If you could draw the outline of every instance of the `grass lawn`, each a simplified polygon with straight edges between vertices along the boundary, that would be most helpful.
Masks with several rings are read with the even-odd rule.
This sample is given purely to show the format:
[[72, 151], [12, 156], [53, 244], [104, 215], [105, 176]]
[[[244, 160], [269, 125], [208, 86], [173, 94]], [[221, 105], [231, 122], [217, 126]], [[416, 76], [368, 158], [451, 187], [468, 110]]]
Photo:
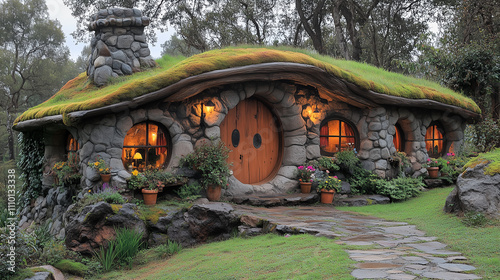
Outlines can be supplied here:
[[[354, 279], [350, 274], [353, 269], [354, 261], [350, 260], [342, 245], [336, 244], [334, 240], [306, 235], [298, 235], [287, 237], [271, 234], [246, 239], [236, 238], [184, 250], [169, 259], [151, 261], [142, 266], [136, 266], [131, 270], [124, 269], [110, 272], [99, 276], [99, 279], [152, 279], [156, 280], [163, 279], [258, 279]], [[141, 256], [146, 259], [154, 259], [153, 256]]]
[[418, 229], [425, 231], [430, 236], [437, 236], [441, 242], [448, 244], [451, 249], [463, 253], [472, 263], [477, 269], [474, 273], [488, 279], [500, 279], [500, 228], [497, 221], [494, 225], [477, 228], [467, 227], [462, 223], [460, 218], [442, 211], [447, 195], [451, 192], [452, 187], [429, 190], [418, 197], [402, 203], [397, 203], [385, 205], [376, 205], [360, 207], [339, 207], [338, 210], [351, 211], [383, 218], [388, 220], [405, 222], [416, 225]]

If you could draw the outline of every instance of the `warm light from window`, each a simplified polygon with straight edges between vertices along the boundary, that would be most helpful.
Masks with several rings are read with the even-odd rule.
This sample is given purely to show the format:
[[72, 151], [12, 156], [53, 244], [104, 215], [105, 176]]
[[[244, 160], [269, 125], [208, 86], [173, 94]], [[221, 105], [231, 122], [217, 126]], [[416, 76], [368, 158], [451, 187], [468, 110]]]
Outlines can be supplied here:
[[156, 133], [152, 133], [151, 136], [152, 142], [155, 143], [156, 143], [157, 135]]

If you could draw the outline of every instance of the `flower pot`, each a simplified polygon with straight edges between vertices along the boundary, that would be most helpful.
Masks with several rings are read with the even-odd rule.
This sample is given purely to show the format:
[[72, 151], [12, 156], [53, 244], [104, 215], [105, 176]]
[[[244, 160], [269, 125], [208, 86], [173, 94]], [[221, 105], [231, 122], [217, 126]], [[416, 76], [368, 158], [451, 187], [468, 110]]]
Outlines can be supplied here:
[[208, 200], [211, 201], [219, 201], [221, 196], [221, 186], [215, 185], [209, 185], [206, 190]]
[[327, 204], [331, 204], [332, 203], [334, 198], [335, 190], [331, 190], [321, 189], [321, 203]]
[[154, 190], [142, 189], [143, 197], [145, 206], [146, 205], [155, 205], [156, 203], [157, 198], [158, 190]]
[[111, 174], [100, 174], [101, 178], [101, 180], [105, 183], [109, 183], [111, 178]]
[[429, 176], [431, 179], [435, 179], [438, 178], [439, 167], [428, 167], [427, 169]]
[[311, 188], [312, 184], [311, 182], [300, 182], [301, 193], [309, 193], [311, 192]]

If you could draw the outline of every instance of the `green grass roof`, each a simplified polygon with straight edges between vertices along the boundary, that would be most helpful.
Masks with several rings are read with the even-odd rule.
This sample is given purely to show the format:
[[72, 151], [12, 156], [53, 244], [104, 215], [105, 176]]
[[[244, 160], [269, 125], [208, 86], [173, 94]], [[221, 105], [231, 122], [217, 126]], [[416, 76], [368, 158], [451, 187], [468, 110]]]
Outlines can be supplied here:
[[47, 116], [62, 115], [77, 111], [94, 109], [124, 101], [129, 101], [136, 97], [155, 91], [173, 84], [183, 79], [211, 71], [255, 64], [275, 62], [287, 62], [312, 65], [320, 68], [333, 75], [355, 84], [364, 89], [384, 94], [414, 99], [430, 99], [446, 104], [457, 106], [479, 114], [480, 108], [469, 98], [432, 82], [386, 71], [366, 64], [336, 59], [326, 56], [322, 56], [303, 50], [248, 47], [240, 47], [210, 51], [187, 58], [164, 56], [157, 61], [160, 67], [128, 76], [114, 78], [109, 85], [100, 88], [89, 82], [85, 73], [70, 81], [48, 100], [26, 111], [16, 119], [15, 123]]

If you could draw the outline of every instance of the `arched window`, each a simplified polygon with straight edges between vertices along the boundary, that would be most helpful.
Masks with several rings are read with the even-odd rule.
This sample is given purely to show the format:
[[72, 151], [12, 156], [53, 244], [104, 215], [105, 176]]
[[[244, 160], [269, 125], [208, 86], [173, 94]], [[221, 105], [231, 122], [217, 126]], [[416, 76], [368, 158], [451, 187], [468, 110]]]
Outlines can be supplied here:
[[124, 166], [128, 169], [138, 169], [139, 171], [143, 171], [145, 167], [159, 168], [163, 166], [168, 159], [169, 143], [169, 137], [164, 128], [160, 125], [148, 121], [133, 126], [127, 133], [124, 140], [122, 159]]
[[78, 142], [73, 136], [71, 133], [69, 133], [67, 139], [66, 147], [66, 151], [68, 154], [72, 153], [76, 153], [80, 148], [80, 146]]
[[400, 152], [404, 152], [404, 139], [405, 139], [403, 131], [398, 122], [395, 126], [395, 134], [393, 138], [393, 143], [396, 150]]
[[338, 119], [330, 119], [322, 124], [320, 130], [320, 143], [321, 153], [324, 155], [331, 155], [334, 153], [345, 150], [356, 148], [358, 144], [357, 132], [354, 128], [354, 126], [350, 124], [345, 121]]
[[438, 157], [442, 155], [444, 151], [444, 146], [445, 142], [444, 135], [444, 131], [442, 127], [437, 123], [431, 123], [429, 127], [427, 128], [425, 140], [426, 144], [426, 149], [430, 157]]

